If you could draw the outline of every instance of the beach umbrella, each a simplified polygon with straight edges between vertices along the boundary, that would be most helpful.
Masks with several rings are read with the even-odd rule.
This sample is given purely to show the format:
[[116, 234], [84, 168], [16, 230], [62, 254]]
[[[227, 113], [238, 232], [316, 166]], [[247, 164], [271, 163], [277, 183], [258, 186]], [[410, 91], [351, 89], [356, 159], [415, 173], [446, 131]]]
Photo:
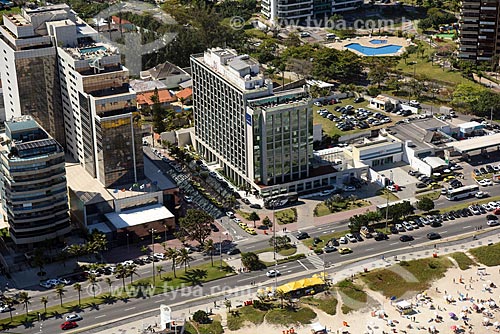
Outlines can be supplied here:
[[493, 325], [495, 328], [500, 327], [500, 323], [498, 321], [494, 323], [493, 324]]
[[489, 324], [490, 320], [489, 318], [485, 317], [483, 319], [483, 324]]
[[455, 318], [456, 316], [456, 314], [452, 312], [450, 312], [449, 315], [451, 318]]
[[463, 306], [462, 309], [463, 311], [467, 311], [468, 309], [468, 307], [467, 306]]
[[451, 330], [456, 331], [457, 330], [457, 326], [456, 325], [452, 325], [450, 328]]

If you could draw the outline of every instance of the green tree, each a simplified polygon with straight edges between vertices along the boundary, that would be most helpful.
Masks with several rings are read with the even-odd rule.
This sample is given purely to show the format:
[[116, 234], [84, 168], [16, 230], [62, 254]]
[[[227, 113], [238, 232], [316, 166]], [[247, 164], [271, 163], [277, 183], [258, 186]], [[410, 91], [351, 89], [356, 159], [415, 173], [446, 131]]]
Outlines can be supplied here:
[[178, 277], [176, 275], [176, 268], [177, 260], [179, 257], [179, 253], [177, 249], [173, 248], [168, 248], [165, 253], [166, 258], [172, 261], [172, 265], [171, 267], [173, 271], [174, 277]]
[[76, 283], [72, 285], [74, 286], [73, 287], [76, 292], [77, 290], [78, 296], [78, 305], [81, 305], [81, 294], [82, 288], [80, 283]]
[[40, 303], [42, 303], [44, 307], [44, 313], [47, 313], [47, 304], [49, 300], [47, 296], [42, 296], [40, 299]]
[[130, 283], [132, 284], [134, 275], [139, 276], [138, 272], [137, 271], [137, 265], [133, 264], [126, 266], [126, 273], [127, 277], [130, 277]]
[[383, 63], [376, 62], [375, 66], [374, 66], [370, 68], [368, 75], [368, 77], [372, 84], [376, 84], [378, 89], [379, 87], [380, 89], [380, 85], [385, 82], [385, 81], [388, 77], [388, 70], [386, 65], [385, 67]]
[[271, 228], [273, 224], [269, 217], [267, 215], [265, 218], [264, 216], [264, 220], [263, 218], [262, 224], [268, 228]]
[[97, 279], [96, 275], [92, 274], [91, 273], [88, 277], [88, 282], [91, 286], [93, 294], [93, 298], [95, 299], [96, 295], [95, 296], [96, 291], [95, 287], [97, 283]]
[[158, 265], [156, 268], [156, 270], [158, 274], [160, 279], [161, 279], [161, 273], [164, 272], [164, 269], [162, 265]]
[[213, 256], [215, 249], [214, 241], [212, 239], [208, 239], [204, 245], [204, 252], [205, 252], [210, 255], [211, 261], [211, 265], [213, 268]]
[[176, 234], [179, 236], [183, 236], [190, 240], [198, 241], [202, 245], [204, 245], [206, 239], [210, 236], [211, 232], [211, 223], [213, 222], [213, 218], [209, 214], [204, 211], [193, 209], [189, 209], [184, 217], [179, 220], [179, 232]]
[[252, 227], [256, 228], [256, 221], [261, 219], [260, 218], [259, 215], [254, 211], [252, 212], [251, 212], [248, 218], [248, 219], [253, 221], [253, 225], [255, 225]]
[[113, 295], [112, 294], [112, 290], [111, 289], [113, 282], [111, 278], [110, 277], [106, 277], [105, 280], [105, 281], [109, 288], [109, 296]]
[[13, 320], [12, 309], [13, 311], [13, 306], [15, 302], [15, 299], [12, 297], [4, 295], [3, 298], [3, 303], [7, 306], [8, 306], [10, 315], [10, 319], [11, 321]]
[[274, 236], [270, 238], [269, 243], [271, 247], [276, 247], [276, 251], [286, 248], [289, 246], [290, 239], [286, 236], [278, 236], [274, 237]]
[[62, 307], [63, 304], [62, 301], [65, 291], [64, 286], [63, 284], [57, 284], [55, 287], [55, 292], [58, 297], [59, 297], [60, 301], [60, 306]]
[[199, 324], [209, 324], [211, 320], [206, 312], [202, 310], [197, 310], [193, 315], [192, 317], [193, 321], [197, 322]]
[[279, 300], [280, 298], [281, 305], [282, 310], [284, 307], [284, 300], [286, 299], [287, 295], [286, 293], [279, 289], [277, 289], [276, 292], [276, 296]]
[[434, 209], [435, 205], [433, 200], [428, 197], [424, 197], [418, 201], [417, 204], [416, 203], [418, 209], [423, 211], [428, 212]]
[[116, 267], [115, 272], [117, 276], [118, 277], [122, 279], [122, 286], [124, 290], [125, 288], [125, 278], [126, 278], [128, 274], [126, 266], [122, 265], [123, 264], [118, 264]]
[[186, 273], [187, 268], [189, 265], [189, 264], [193, 259], [190, 255], [188, 250], [185, 248], [183, 248], [178, 251], [178, 261], [179, 265], [184, 265], [185, 271]]
[[31, 304], [31, 297], [27, 292], [23, 291], [19, 293], [18, 298], [19, 302], [23, 304], [26, 312], [26, 315], [28, 315], [29, 309], [29, 304]]
[[244, 267], [250, 270], [257, 270], [261, 269], [262, 265], [262, 264], [259, 259], [258, 255], [252, 252], [248, 252], [246, 253], [242, 253], [241, 256], [241, 262]]
[[231, 308], [232, 306], [231, 300], [227, 299], [226, 299], [224, 303], [225, 307], [227, 308], [229, 313], [231, 312]]

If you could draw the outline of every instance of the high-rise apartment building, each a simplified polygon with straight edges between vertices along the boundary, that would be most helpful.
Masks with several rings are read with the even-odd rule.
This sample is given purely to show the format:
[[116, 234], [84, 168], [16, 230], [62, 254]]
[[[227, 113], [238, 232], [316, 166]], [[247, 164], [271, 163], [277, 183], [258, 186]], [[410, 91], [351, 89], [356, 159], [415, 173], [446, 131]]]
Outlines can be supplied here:
[[463, 0], [460, 13], [459, 32], [459, 58], [466, 60], [491, 62], [492, 61], [499, 61], [496, 56], [500, 56], [500, 2], [497, 0]]
[[223, 169], [225, 174], [238, 185], [249, 185], [256, 189], [279, 184], [284, 184], [309, 177], [309, 169], [313, 151], [313, 118], [311, 102], [308, 94], [304, 88], [274, 92], [272, 81], [265, 78], [261, 72], [259, 63], [247, 55], [237, 55], [234, 50], [224, 49], [212, 49], [202, 54], [191, 56], [196, 149], [208, 162], [217, 162]]
[[29, 116], [24, 116], [5, 122], [5, 134], [1, 139], [0, 154], [1, 164], [0, 181], [2, 205], [6, 220], [10, 227], [10, 235], [15, 244], [21, 245], [42, 243], [47, 240], [63, 236], [70, 231], [69, 213], [65, 167], [64, 149], [51, 137]]
[[46, 20], [74, 19], [74, 15], [67, 5], [56, 5], [50, 12], [43, 10], [24, 8], [22, 14], [9, 14], [3, 16], [3, 23], [0, 27], [0, 74], [4, 90], [5, 114], [0, 115], [0, 121], [10, 120], [11, 118], [23, 115], [32, 115], [46, 131], [50, 133], [61, 145], [65, 146], [65, 139], [63, 117], [55, 43], [47, 31]]
[[121, 63], [121, 56], [115, 48], [99, 41], [99, 34], [64, 4], [22, 9], [22, 13], [4, 15], [4, 25], [0, 27], [0, 52], [6, 60], [4, 66], [0, 65], [6, 108], [5, 119], [24, 114], [32, 114], [48, 132], [63, 143], [67, 153], [82, 165], [87, 172], [107, 187], [136, 182], [144, 177], [141, 134], [135, 100], [137, 94], [129, 87], [128, 70]]
[[[261, 4], [263, 16], [273, 24], [297, 25], [299, 19], [306, 22], [315, 18], [322, 19], [324, 24], [326, 19], [336, 13], [352, 10], [354, 10], [363, 4], [363, 0], [262, 0]], [[311, 21], [311, 25], [316, 23]]]

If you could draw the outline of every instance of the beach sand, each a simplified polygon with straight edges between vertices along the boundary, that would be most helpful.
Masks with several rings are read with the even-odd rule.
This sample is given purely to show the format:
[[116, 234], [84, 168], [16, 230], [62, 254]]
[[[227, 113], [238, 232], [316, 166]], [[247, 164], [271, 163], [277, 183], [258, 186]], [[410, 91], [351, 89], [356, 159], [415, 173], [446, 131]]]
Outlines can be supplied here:
[[[396, 308], [396, 304], [401, 300], [391, 301], [375, 291], [366, 291], [370, 301], [358, 310], [345, 315], [340, 312], [341, 301], [339, 303], [336, 316], [331, 316], [314, 308], [318, 316], [314, 321], [319, 323], [331, 333], [350, 333], [354, 334], [371, 333], [430, 333], [430, 329], [435, 329], [437, 333], [491, 333], [500, 332], [493, 324], [500, 321], [500, 312], [498, 308], [490, 305], [486, 301], [493, 300], [496, 305], [500, 305], [500, 290], [496, 287], [490, 287], [491, 283], [500, 285], [500, 267], [489, 267], [479, 270], [477, 266], [464, 271], [454, 267], [448, 270], [445, 277], [435, 282], [427, 291], [417, 292], [405, 300], [413, 305], [413, 314], [401, 315]], [[276, 327], [265, 322], [259, 326], [252, 325], [233, 332], [226, 330], [230, 333], [245, 334], [290, 334], [290, 328]], [[312, 326], [308, 324], [294, 328], [294, 333], [305, 334], [312, 334]], [[477, 305], [484, 307], [484, 312], [473, 310]], [[226, 313], [222, 308], [220, 312], [225, 319]], [[482, 322], [486, 320], [490, 323], [486, 327]], [[456, 326], [456, 332], [452, 329]]]

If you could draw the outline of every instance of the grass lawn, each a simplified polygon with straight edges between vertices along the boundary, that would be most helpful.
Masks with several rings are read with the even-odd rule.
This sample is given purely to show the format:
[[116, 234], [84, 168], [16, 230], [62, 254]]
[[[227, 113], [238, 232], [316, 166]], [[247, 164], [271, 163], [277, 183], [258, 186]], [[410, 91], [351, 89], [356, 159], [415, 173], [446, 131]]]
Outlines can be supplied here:
[[266, 319], [270, 324], [286, 326], [295, 325], [302, 325], [309, 324], [316, 317], [316, 313], [311, 309], [307, 307], [302, 307], [298, 309], [285, 308], [283, 309], [274, 309], [269, 311], [266, 316]]
[[[345, 231], [340, 231], [328, 234], [323, 235], [319, 238], [321, 238], [321, 242], [317, 244], [316, 248], [323, 248], [326, 244], [327, 242], [333, 238], [337, 238], [338, 239], [351, 231], [347, 230], [343, 230]], [[313, 238], [309, 238], [305, 240], [303, 240], [304, 245], [308, 246], [309, 247], [313, 246]]]
[[266, 33], [261, 30], [256, 28], [251, 28], [253, 29], [248, 29], [244, 30], [244, 33], [248, 36], [252, 38], [263, 39], [268, 39], [273, 37], [267, 35]]
[[476, 264], [471, 258], [464, 253], [462, 252], [456, 252], [449, 255], [449, 257], [453, 258], [458, 264], [460, 269], [462, 270], [466, 270], [470, 268], [471, 266]]
[[376, 192], [376, 196], [377, 195], [384, 198], [385, 199], [389, 198], [389, 202], [394, 201], [398, 201], [399, 199], [399, 197], [397, 196], [392, 192], [386, 189], [380, 189]]
[[10, 9], [6, 9], [0, 10], [0, 23], [3, 23], [3, 15], [12, 14], [21, 13], [21, 8], [19, 7], [13, 7]]
[[335, 106], [340, 106], [353, 105], [356, 109], [361, 107], [370, 110], [368, 107], [369, 102], [365, 101], [358, 103], [354, 103], [354, 98], [350, 98], [341, 100], [341, 103], [319, 107], [313, 105], [313, 124], [322, 124], [322, 129], [327, 135], [332, 136], [336, 134], [341, 136], [343, 135], [357, 133], [363, 131], [368, 131], [373, 129], [384, 128], [395, 124], [392, 123], [402, 119], [402, 118], [393, 114], [388, 114], [393, 122], [374, 127], [370, 127], [369, 129], [356, 129], [349, 131], [342, 131], [335, 126], [335, 122], [329, 120], [329, 119], [321, 117], [317, 112], [317, 110], [322, 109], [326, 109], [333, 114], [340, 117], [340, 113], [334, 111]]
[[490, 246], [484, 246], [476, 248], [470, 250], [470, 252], [477, 260], [480, 263], [487, 266], [495, 266], [500, 265], [500, 242]]
[[427, 44], [423, 44], [425, 50], [423, 59], [420, 53], [411, 54], [407, 59], [405, 65], [405, 60], [402, 58], [396, 68], [407, 75], [413, 76], [414, 72], [417, 78], [422, 77], [443, 83], [452, 86], [462, 83], [472, 82], [462, 76], [459, 71], [451, 71], [448, 69], [443, 70], [439, 65], [435, 64], [434, 65], [428, 60], [430, 56], [435, 53], [435, 50]]
[[324, 216], [329, 214], [338, 212], [347, 211], [354, 209], [371, 205], [372, 204], [368, 201], [364, 200], [357, 200], [353, 202], [347, 200], [347, 207], [342, 209], [341, 207], [335, 207], [338, 209], [334, 211], [330, 211], [326, 205], [323, 202], [318, 204], [315, 208], [315, 216], [318, 217]]
[[293, 255], [297, 252], [297, 248], [295, 247], [291, 247], [287, 248], [281, 249], [277, 252], [281, 255], [284, 256], [289, 256]]
[[330, 315], [335, 315], [336, 313], [336, 309], [338, 302], [336, 298], [330, 296], [326, 296], [318, 298], [312, 296], [310, 297], [304, 297], [300, 299], [302, 303], [316, 307], [326, 313]]
[[370, 289], [377, 291], [388, 297], [395, 296], [399, 298], [409, 291], [422, 291], [428, 288], [434, 280], [441, 278], [444, 276], [448, 268], [452, 266], [451, 260], [445, 258], [428, 258], [424, 259], [409, 261], [401, 261], [399, 265], [392, 266], [388, 269], [382, 269], [374, 270], [368, 273], [362, 274], [362, 278]]
[[[342, 301], [342, 310], [343, 314], [347, 314], [352, 310], [356, 310], [366, 305], [367, 299], [367, 294], [363, 290], [363, 288], [347, 280], [342, 281], [335, 285], [341, 295]], [[359, 303], [359, 308], [354, 306]], [[348, 301], [351, 300], [351, 302]]]
[[227, 325], [228, 329], [234, 331], [240, 329], [245, 326], [245, 323], [249, 323], [254, 325], [258, 325], [262, 323], [267, 312], [258, 309], [251, 306], [245, 306], [234, 311], [236, 312], [228, 313], [227, 318]]
[[432, 192], [418, 195], [414, 196], [419, 200], [420, 200], [425, 197], [427, 197], [434, 201], [440, 198], [441, 192], [439, 191], [434, 191]]
[[297, 221], [297, 214], [296, 209], [292, 208], [291, 208], [275, 212], [275, 216], [277, 223], [281, 225], [284, 224], [292, 223]]

